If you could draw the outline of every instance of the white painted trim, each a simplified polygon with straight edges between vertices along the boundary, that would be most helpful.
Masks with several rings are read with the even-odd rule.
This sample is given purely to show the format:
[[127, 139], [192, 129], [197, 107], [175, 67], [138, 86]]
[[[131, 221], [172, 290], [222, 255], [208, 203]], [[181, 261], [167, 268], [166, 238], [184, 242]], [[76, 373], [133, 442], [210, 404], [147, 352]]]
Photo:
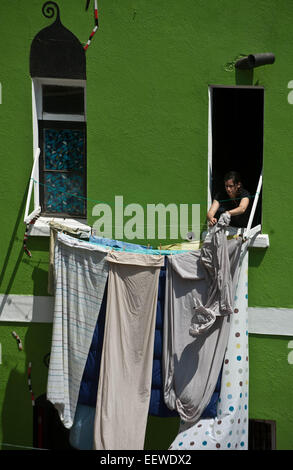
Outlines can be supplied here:
[[42, 111], [42, 92], [41, 85], [40, 81], [36, 79], [32, 79], [32, 98], [33, 120], [33, 135], [34, 147], [38, 147], [39, 143], [38, 128], [38, 119], [41, 119]]
[[77, 86], [84, 87], [85, 89], [86, 84], [86, 80], [74, 79], [70, 79], [46, 77], [34, 77], [33, 80], [41, 84], [49, 85], [53, 85], [58, 84], [56, 85], [71, 86]]
[[[33, 218], [41, 212], [41, 208], [39, 205], [39, 191], [35, 191], [35, 187], [36, 185], [38, 189], [38, 184], [34, 184], [34, 180], [39, 177], [39, 160], [40, 150], [38, 147], [34, 158], [33, 166], [29, 183], [29, 186], [27, 198], [25, 210], [24, 221], [26, 224], [30, 222]], [[34, 211], [29, 214], [30, 205], [33, 188], [34, 188]]]
[[43, 120], [52, 121], [57, 121], [76, 122], [85, 122], [85, 116], [76, 114], [75, 115], [67, 114], [55, 114], [43, 112], [42, 114], [42, 118]]
[[[32, 82], [32, 113], [33, 135], [33, 159], [34, 157], [33, 166], [35, 163], [36, 155], [38, 159], [39, 157], [39, 152], [38, 154], [39, 146], [38, 119], [38, 115], [36, 95], [36, 84], [33, 79]], [[34, 196], [34, 209], [36, 209], [40, 206], [39, 199], [39, 184], [34, 184], [34, 192], [33, 190]], [[39, 179], [39, 165], [36, 170], [37, 170], [37, 179]]]
[[[71, 121], [75, 121], [86, 122], [86, 80], [63, 79], [53, 78], [44, 78], [36, 77], [32, 79], [32, 111], [33, 133], [33, 153], [35, 157], [39, 149], [38, 120]], [[42, 85], [50, 85], [71, 86], [82, 87], [84, 90], [84, 115], [75, 115], [59, 114], [43, 113], [43, 108]], [[92, 229], [86, 225], [86, 221], [77, 219], [53, 217], [40, 217], [33, 226], [30, 227], [29, 236], [49, 236], [50, 234], [49, 222], [55, 220], [67, 226], [74, 227], [79, 227], [83, 230], [89, 231]], [[33, 184], [34, 200], [34, 212], [39, 213], [40, 208], [39, 183]], [[36, 161], [36, 156], [32, 166], [35, 171], [32, 177], [37, 181], [39, 181], [39, 168]], [[29, 190], [29, 201], [32, 191], [32, 182], [31, 180]]]
[[249, 333], [254, 334], [270, 335], [293, 336], [293, 308], [255, 307], [248, 307]]
[[[54, 297], [45, 296], [5, 295], [0, 295], [0, 321], [13, 322], [24, 322], [49, 323], [53, 323], [54, 301]], [[248, 330], [250, 334], [267, 335], [293, 336], [293, 308], [253, 307], [248, 307]]]
[[247, 226], [246, 231], [249, 235], [249, 232], [251, 229], [252, 224], [257, 206], [262, 186], [263, 177], [262, 176], [262, 172], [261, 172], [257, 187], [256, 193], [254, 199], [250, 214]]
[[261, 249], [267, 248], [270, 246], [269, 235], [267, 234], [258, 234], [252, 242], [250, 246], [250, 247], [257, 248], [263, 248]]
[[207, 211], [209, 209], [212, 203], [211, 190], [210, 192], [212, 185], [212, 96], [211, 89], [209, 86], [208, 91], [208, 189], [207, 200], [208, 204], [208, 208]]
[[[35, 111], [37, 120], [50, 120], [75, 121], [86, 121], [86, 80], [72, 80], [68, 79], [48, 78], [32, 78], [33, 86], [33, 108]], [[69, 86], [80, 87], [84, 88], [84, 115], [71, 115], [59, 114], [43, 113], [43, 106], [42, 85], [50, 85]]]
[[13, 322], [24, 322], [47, 323], [53, 323], [54, 297], [42, 296], [9, 295], [2, 295], [0, 297], [0, 321]]

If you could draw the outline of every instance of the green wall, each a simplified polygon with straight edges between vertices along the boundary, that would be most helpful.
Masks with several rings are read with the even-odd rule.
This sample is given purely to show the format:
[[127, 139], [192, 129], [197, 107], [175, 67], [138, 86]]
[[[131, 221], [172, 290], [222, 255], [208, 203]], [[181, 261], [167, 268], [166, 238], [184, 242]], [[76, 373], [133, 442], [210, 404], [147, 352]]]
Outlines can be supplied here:
[[249, 406], [249, 418], [258, 419], [272, 420], [276, 421], [276, 442], [277, 450], [293, 450], [293, 435], [292, 430], [293, 426], [292, 399], [293, 380], [292, 365], [288, 363], [288, 355], [290, 351], [288, 348], [289, 337], [250, 335], [249, 342], [250, 371]]
[[[35, 398], [45, 393], [48, 369], [46, 363], [46, 356], [50, 351], [50, 343], [52, 332], [52, 325], [48, 324], [38, 324], [34, 323], [28, 324], [18, 323], [18, 324], [6, 322], [0, 325], [0, 340], [2, 348], [2, 362], [0, 366], [0, 394], [1, 406], [0, 429], [0, 440], [1, 444], [0, 449], [7, 450], [17, 450], [14, 445], [31, 447], [33, 443], [33, 410], [32, 399], [29, 386], [29, 364], [31, 361], [31, 369], [30, 378], [32, 391]], [[11, 335], [14, 330], [21, 339], [23, 350], [19, 350], [16, 339]], [[10, 444], [8, 446], [1, 443]]]
[[[266, 250], [251, 249], [249, 275], [249, 306], [293, 308], [292, 286], [293, 270], [292, 262], [293, 246], [289, 241], [292, 225], [292, 135], [293, 107], [288, 104], [288, 82], [293, 79], [292, 30], [293, 6], [290, 0], [183, 0], [179, 2], [174, 0], [99, 0], [100, 27], [87, 52], [87, 132], [88, 154], [88, 221], [91, 226], [96, 219], [90, 214], [95, 203], [101, 201], [113, 204], [115, 195], [123, 195], [125, 205], [134, 202], [145, 206], [149, 203], [201, 203], [201, 225], [205, 223], [207, 187], [208, 115], [208, 84], [257, 84], [265, 87], [263, 222], [263, 232], [269, 234], [271, 246]], [[42, 16], [40, 0], [0, 2], [1, 33], [0, 50], [0, 81], [2, 85], [2, 103], [0, 107], [0, 147], [1, 169], [0, 202], [2, 217], [0, 263], [0, 294], [47, 295], [48, 238], [30, 238], [28, 243], [33, 258], [24, 255], [22, 245], [24, 232], [23, 217], [27, 190], [32, 164], [31, 84], [29, 73], [29, 52], [32, 39], [42, 28], [53, 22]], [[29, 445], [31, 441], [31, 404], [26, 382], [26, 367], [30, 360], [34, 365], [34, 383], [36, 396], [46, 390], [46, 370], [41, 358], [50, 350], [51, 325], [2, 323], [0, 327], [0, 342], [2, 346], [2, 363], [0, 367], [0, 441]], [[293, 371], [286, 358], [288, 338], [251, 335], [250, 412], [252, 417], [277, 419], [278, 448], [293, 448], [289, 438], [293, 412], [283, 409], [277, 395], [281, 389], [286, 391], [286, 404], [293, 400], [293, 389], [290, 383]], [[94, 25], [92, 11], [85, 12], [85, 1], [63, 0], [59, 2], [62, 23], [85, 44]], [[237, 72], [228, 65], [241, 55], [260, 52], [274, 52], [276, 64], [255, 69], [253, 73]], [[160, 420], [148, 428], [147, 447], [165, 448], [175, 436], [177, 424], [171, 426]], [[13, 328], [25, 339], [24, 351], [19, 352], [11, 335]], [[22, 404], [23, 426], [15, 427], [15, 400]], [[273, 394], [269, 379], [274, 376]]]

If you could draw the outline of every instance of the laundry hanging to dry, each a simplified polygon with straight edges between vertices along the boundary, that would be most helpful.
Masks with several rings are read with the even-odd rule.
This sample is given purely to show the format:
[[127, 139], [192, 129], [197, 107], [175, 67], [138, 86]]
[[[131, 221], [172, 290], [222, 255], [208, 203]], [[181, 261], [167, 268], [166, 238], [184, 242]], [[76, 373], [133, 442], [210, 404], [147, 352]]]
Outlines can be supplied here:
[[[56, 297], [51, 357], [48, 381], [48, 398], [58, 410], [63, 424], [70, 429], [73, 423], [81, 381], [108, 274], [109, 278], [106, 325], [95, 422], [95, 449], [126, 449], [143, 448], [148, 408], [150, 396], [155, 320], [159, 273], [164, 261], [163, 254], [152, 254], [152, 250], [139, 250], [134, 253], [85, 242], [58, 232], [55, 255]], [[233, 292], [237, 271], [237, 255], [241, 240], [227, 240], [225, 233], [226, 219], [210, 232], [202, 249], [185, 253], [168, 251], [168, 277], [165, 301], [164, 359], [165, 399], [167, 406], [178, 411], [182, 418], [194, 420], [199, 417], [208, 403], [215, 388], [223, 360], [223, 354], [229, 331], [229, 316], [233, 308]], [[176, 330], [170, 331], [170, 302], [175, 293], [182, 289], [185, 283], [185, 302], [188, 313], [185, 319], [176, 325]], [[185, 390], [182, 386], [188, 378], [181, 367], [189, 353], [196, 377], [205, 385], [194, 388], [193, 383], [189, 381]], [[131, 429], [138, 426], [137, 418], [140, 422], [139, 430], [125, 439], [124, 430], [128, 420]], [[117, 421], [117, 409], [123, 409], [121, 419]], [[141, 374], [138, 370], [143, 370], [145, 383], [140, 380]], [[182, 345], [188, 337], [183, 349], [184, 355], [180, 357]], [[128, 362], [135, 365], [129, 368], [125, 366]], [[133, 374], [133, 367], [138, 367], [137, 373]], [[187, 398], [179, 394], [183, 389]], [[128, 334], [134, 327], [136, 333]], [[125, 412], [129, 401], [129, 413]], [[136, 277], [137, 271], [144, 273]], [[129, 391], [129, 380], [133, 384]], [[82, 321], [88, 326], [83, 328]], [[128, 400], [132, 393], [133, 400]], [[122, 408], [121, 401], [126, 401]], [[195, 296], [195, 289], [199, 295]]]

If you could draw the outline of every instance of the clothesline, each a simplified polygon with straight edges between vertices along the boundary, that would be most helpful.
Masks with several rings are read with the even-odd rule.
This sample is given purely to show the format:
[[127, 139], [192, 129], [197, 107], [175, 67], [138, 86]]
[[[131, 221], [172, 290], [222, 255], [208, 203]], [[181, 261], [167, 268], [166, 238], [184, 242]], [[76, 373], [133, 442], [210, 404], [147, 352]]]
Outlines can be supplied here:
[[20, 449], [31, 450], [49, 450], [44, 448], [39, 448], [28, 446], [13, 444], [6, 443], [4, 442], [0, 442], [0, 446], [3, 447], [11, 447]]
[[[181, 249], [177, 250], [170, 250], [162, 248], [155, 249], [146, 247], [145, 248], [141, 245], [137, 244], [138, 249], [131, 248], [127, 248], [128, 243], [125, 241], [125, 247], [120, 247], [104, 244], [90, 240], [78, 239], [66, 234], [61, 234], [61, 240], [67, 241], [72, 243], [72, 246], [74, 246], [74, 241], [76, 241], [80, 247], [84, 244], [93, 245], [104, 249], [110, 252], [112, 251], [133, 253], [137, 254], [160, 255], [170, 255], [179, 254], [187, 252], [195, 251], [195, 249], [185, 250]], [[115, 242], [114, 238], [112, 241]], [[119, 242], [122, 244], [124, 242]]]

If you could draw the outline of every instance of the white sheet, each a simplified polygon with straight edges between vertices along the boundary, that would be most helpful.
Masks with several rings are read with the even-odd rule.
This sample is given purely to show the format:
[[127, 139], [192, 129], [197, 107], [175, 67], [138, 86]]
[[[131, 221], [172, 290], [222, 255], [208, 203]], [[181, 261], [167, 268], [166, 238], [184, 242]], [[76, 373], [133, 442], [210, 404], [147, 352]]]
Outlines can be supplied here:
[[78, 240], [58, 232], [55, 250], [55, 299], [53, 328], [51, 352], [47, 388], [47, 399], [57, 408], [62, 424], [69, 429], [73, 423], [79, 392], [80, 384], [82, 377], [98, 316], [108, 275], [108, 264], [105, 259], [108, 250], [102, 247]]

